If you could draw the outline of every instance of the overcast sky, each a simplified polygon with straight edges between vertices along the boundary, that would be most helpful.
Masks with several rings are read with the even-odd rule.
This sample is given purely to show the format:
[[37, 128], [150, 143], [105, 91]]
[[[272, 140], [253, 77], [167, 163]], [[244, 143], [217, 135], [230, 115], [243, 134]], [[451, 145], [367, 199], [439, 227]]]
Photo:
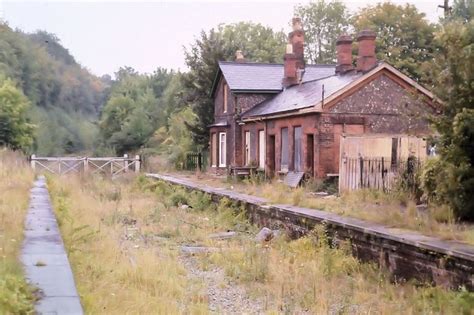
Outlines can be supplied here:
[[[80, 63], [97, 75], [112, 74], [121, 66], [130, 66], [141, 72], [151, 72], [158, 67], [186, 70], [183, 54], [183, 46], [189, 46], [202, 29], [207, 30], [221, 23], [232, 23], [240, 21], [251, 21], [261, 23], [277, 30], [283, 29], [289, 32], [289, 21], [293, 14], [293, 7], [299, 3], [308, 3], [308, 0], [267, 1], [261, 0], [232, 2], [223, 0], [205, 1], [149, 1], [145, 2], [131, 1], [46, 1], [36, 0], [24, 1], [0, 0], [0, 13], [10, 26], [29, 32], [41, 29], [56, 34], [63, 44]], [[393, 3], [402, 4], [408, 2], [417, 6], [419, 10], [425, 13], [430, 20], [436, 21], [443, 11], [436, 6], [444, 1], [430, 0], [392, 0]], [[351, 11], [368, 4], [375, 4], [381, 0], [343, 0]]]

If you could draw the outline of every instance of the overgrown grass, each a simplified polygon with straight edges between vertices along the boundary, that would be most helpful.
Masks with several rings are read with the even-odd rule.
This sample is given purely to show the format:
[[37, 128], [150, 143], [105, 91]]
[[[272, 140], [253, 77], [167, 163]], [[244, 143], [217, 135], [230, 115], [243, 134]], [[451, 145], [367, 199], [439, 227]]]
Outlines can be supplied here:
[[[334, 248], [328, 245], [323, 226], [302, 239], [291, 241], [282, 236], [267, 244], [256, 243], [253, 238], [258, 229], [246, 220], [245, 213], [230, 200], [224, 199], [216, 206], [207, 194], [190, 192], [163, 182], [139, 177], [135, 180], [125, 178], [114, 182], [100, 178], [50, 178], [50, 187], [81, 297], [88, 314], [102, 313], [191, 314], [208, 313], [206, 284], [203, 279], [191, 279], [180, 259], [180, 245], [204, 246], [218, 250], [195, 256], [202, 269], [222, 268], [229, 282], [244, 287], [251, 298], [264, 299], [266, 313], [282, 313], [343, 314], [347, 313], [408, 314], [471, 314], [474, 307], [473, 293], [447, 291], [441, 288], [425, 286], [413, 283], [393, 284], [388, 274], [374, 265], [361, 263], [350, 255], [348, 245]], [[226, 230], [239, 231], [238, 237], [227, 240], [218, 240], [207, 237], [212, 233]]]
[[307, 236], [291, 242], [281, 237], [266, 247], [251, 241], [237, 244], [231, 244], [220, 252], [201, 257], [205, 265], [215, 264], [225, 269], [227, 275], [247, 287], [252, 294], [265, 300], [268, 313], [281, 314], [297, 314], [302, 313], [317, 314], [471, 314], [474, 307], [474, 294], [466, 292], [450, 292], [438, 287], [424, 287], [413, 283], [395, 284], [390, 281], [390, 277], [386, 272], [371, 264], [362, 264], [350, 255], [348, 246], [343, 246], [337, 249], [329, 246], [323, 229], [321, 228]]
[[35, 299], [32, 288], [25, 281], [22, 268], [18, 258], [23, 238], [23, 231], [24, 221], [28, 205], [29, 195], [29, 189], [31, 188], [34, 176], [27, 164], [24, 156], [0, 148], [0, 314], [29, 314], [33, 313], [33, 306]]
[[[453, 212], [448, 208], [440, 206], [430, 206], [426, 209], [417, 209], [416, 204], [408, 194], [399, 192], [385, 193], [375, 190], [363, 190], [346, 193], [341, 196], [318, 197], [311, 194], [312, 192], [328, 188], [326, 184], [318, 182], [310, 182], [309, 186], [292, 189], [277, 181], [267, 182], [252, 178], [241, 181], [225, 180], [208, 177], [204, 179], [200, 177], [199, 181], [212, 186], [225, 187], [245, 193], [267, 198], [270, 202], [280, 204], [288, 204], [331, 212], [341, 215], [357, 218], [385, 225], [389, 227], [415, 230], [427, 235], [437, 236], [443, 239], [462, 241], [474, 245], [474, 225], [460, 222], [455, 220]], [[195, 176], [188, 175], [192, 180], [196, 180]]]

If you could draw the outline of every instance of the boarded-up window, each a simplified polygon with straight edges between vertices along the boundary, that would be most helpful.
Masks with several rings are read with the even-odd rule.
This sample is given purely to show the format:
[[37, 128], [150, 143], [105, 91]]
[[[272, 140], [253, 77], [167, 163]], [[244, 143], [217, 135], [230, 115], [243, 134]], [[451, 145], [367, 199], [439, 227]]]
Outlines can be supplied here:
[[302, 166], [303, 161], [302, 156], [302, 147], [303, 149], [302, 142], [302, 128], [300, 127], [295, 127], [294, 130], [294, 171], [297, 172], [301, 172], [303, 169], [303, 164]]
[[249, 165], [250, 163], [250, 145], [251, 141], [250, 136], [250, 131], [246, 131], [245, 134], [244, 153], [245, 151], [245, 165]]
[[226, 165], [226, 134], [225, 132], [221, 132], [220, 134], [219, 132], [219, 167], [225, 167]]
[[392, 138], [391, 156], [391, 164], [392, 166], [396, 166], [398, 161], [398, 138]]
[[265, 135], [264, 130], [259, 130], [258, 149], [259, 158], [259, 162], [258, 165], [260, 169], [264, 169], [265, 167]]
[[288, 171], [289, 165], [289, 151], [288, 132], [288, 128], [282, 128], [281, 131], [281, 171]]
[[211, 166], [213, 166], [213, 167], [217, 166], [217, 137], [216, 133], [212, 133], [211, 138], [211, 148], [212, 152], [211, 157]]
[[223, 99], [224, 97], [223, 104], [223, 112], [226, 113], [228, 109], [228, 105], [227, 101], [228, 97], [228, 87], [226, 83], [224, 83], [223, 86]]

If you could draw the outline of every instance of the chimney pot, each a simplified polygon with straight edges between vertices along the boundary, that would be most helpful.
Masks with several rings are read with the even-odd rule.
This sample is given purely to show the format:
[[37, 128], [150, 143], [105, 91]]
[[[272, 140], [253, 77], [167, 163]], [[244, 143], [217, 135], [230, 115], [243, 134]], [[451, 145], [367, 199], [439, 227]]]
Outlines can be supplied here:
[[235, 54], [235, 58], [236, 62], [244, 62], [246, 61], [243, 53], [241, 50], [237, 50]]
[[298, 31], [303, 29], [302, 26], [302, 22], [300, 17], [294, 16], [296, 17], [293, 17], [292, 21], [292, 25], [293, 31]]
[[352, 39], [348, 34], [344, 34], [340, 36], [336, 42], [337, 60], [336, 73], [341, 74], [350, 71], [354, 69], [352, 63]]
[[286, 48], [286, 53], [284, 57], [284, 70], [283, 85], [286, 87], [299, 83], [298, 80], [298, 71], [303, 72], [305, 67], [304, 56], [304, 33], [302, 23], [300, 17], [294, 17], [292, 20], [292, 30], [289, 34], [288, 38], [289, 42]]
[[375, 43], [376, 35], [374, 31], [370, 30], [362, 30], [358, 35], [357, 40], [359, 44], [358, 50], [357, 65], [357, 70], [362, 72], [366, 72], [370, 70], [376, 66], [377, 62], [375, 51]]

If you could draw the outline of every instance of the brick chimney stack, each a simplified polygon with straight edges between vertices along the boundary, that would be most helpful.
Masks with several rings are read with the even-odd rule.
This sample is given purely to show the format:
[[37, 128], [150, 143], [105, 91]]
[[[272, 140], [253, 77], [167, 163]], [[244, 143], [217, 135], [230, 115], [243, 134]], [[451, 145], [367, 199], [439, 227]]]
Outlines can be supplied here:
[[294, 17], [292, 20], [292, 25], [293, 30], [289, 34], [289, 42], [287, 45], [286, 52], [284, 58], [284, 71], [283, 86], [286, 87], [293, 85], [298, 84], [304, 71], [305, 64], [304, 63], [304, 33], [300, 17]]
[[346, 34], [344, 34], [340, 36], [336, 42], [337, 60], [336, 70], [335, 70], [337, 74], [343, 74], [354, 69], [352, 62], [352, 37]]
[[374, 31], [368, 30], [362, 30], [358, 35], [357, 39], [359, 46], [358, 46], [357, 69], [358, 71], [365, 72], [369, 71], [377, 65], [377, 61], [375, 51], [375, 43], [376, 35]]
[[246, 61], [246, 60], [242, 51], [241, 50], [237, 50], [235, 54], [235, 61], [241, 63], [247, 62]]

